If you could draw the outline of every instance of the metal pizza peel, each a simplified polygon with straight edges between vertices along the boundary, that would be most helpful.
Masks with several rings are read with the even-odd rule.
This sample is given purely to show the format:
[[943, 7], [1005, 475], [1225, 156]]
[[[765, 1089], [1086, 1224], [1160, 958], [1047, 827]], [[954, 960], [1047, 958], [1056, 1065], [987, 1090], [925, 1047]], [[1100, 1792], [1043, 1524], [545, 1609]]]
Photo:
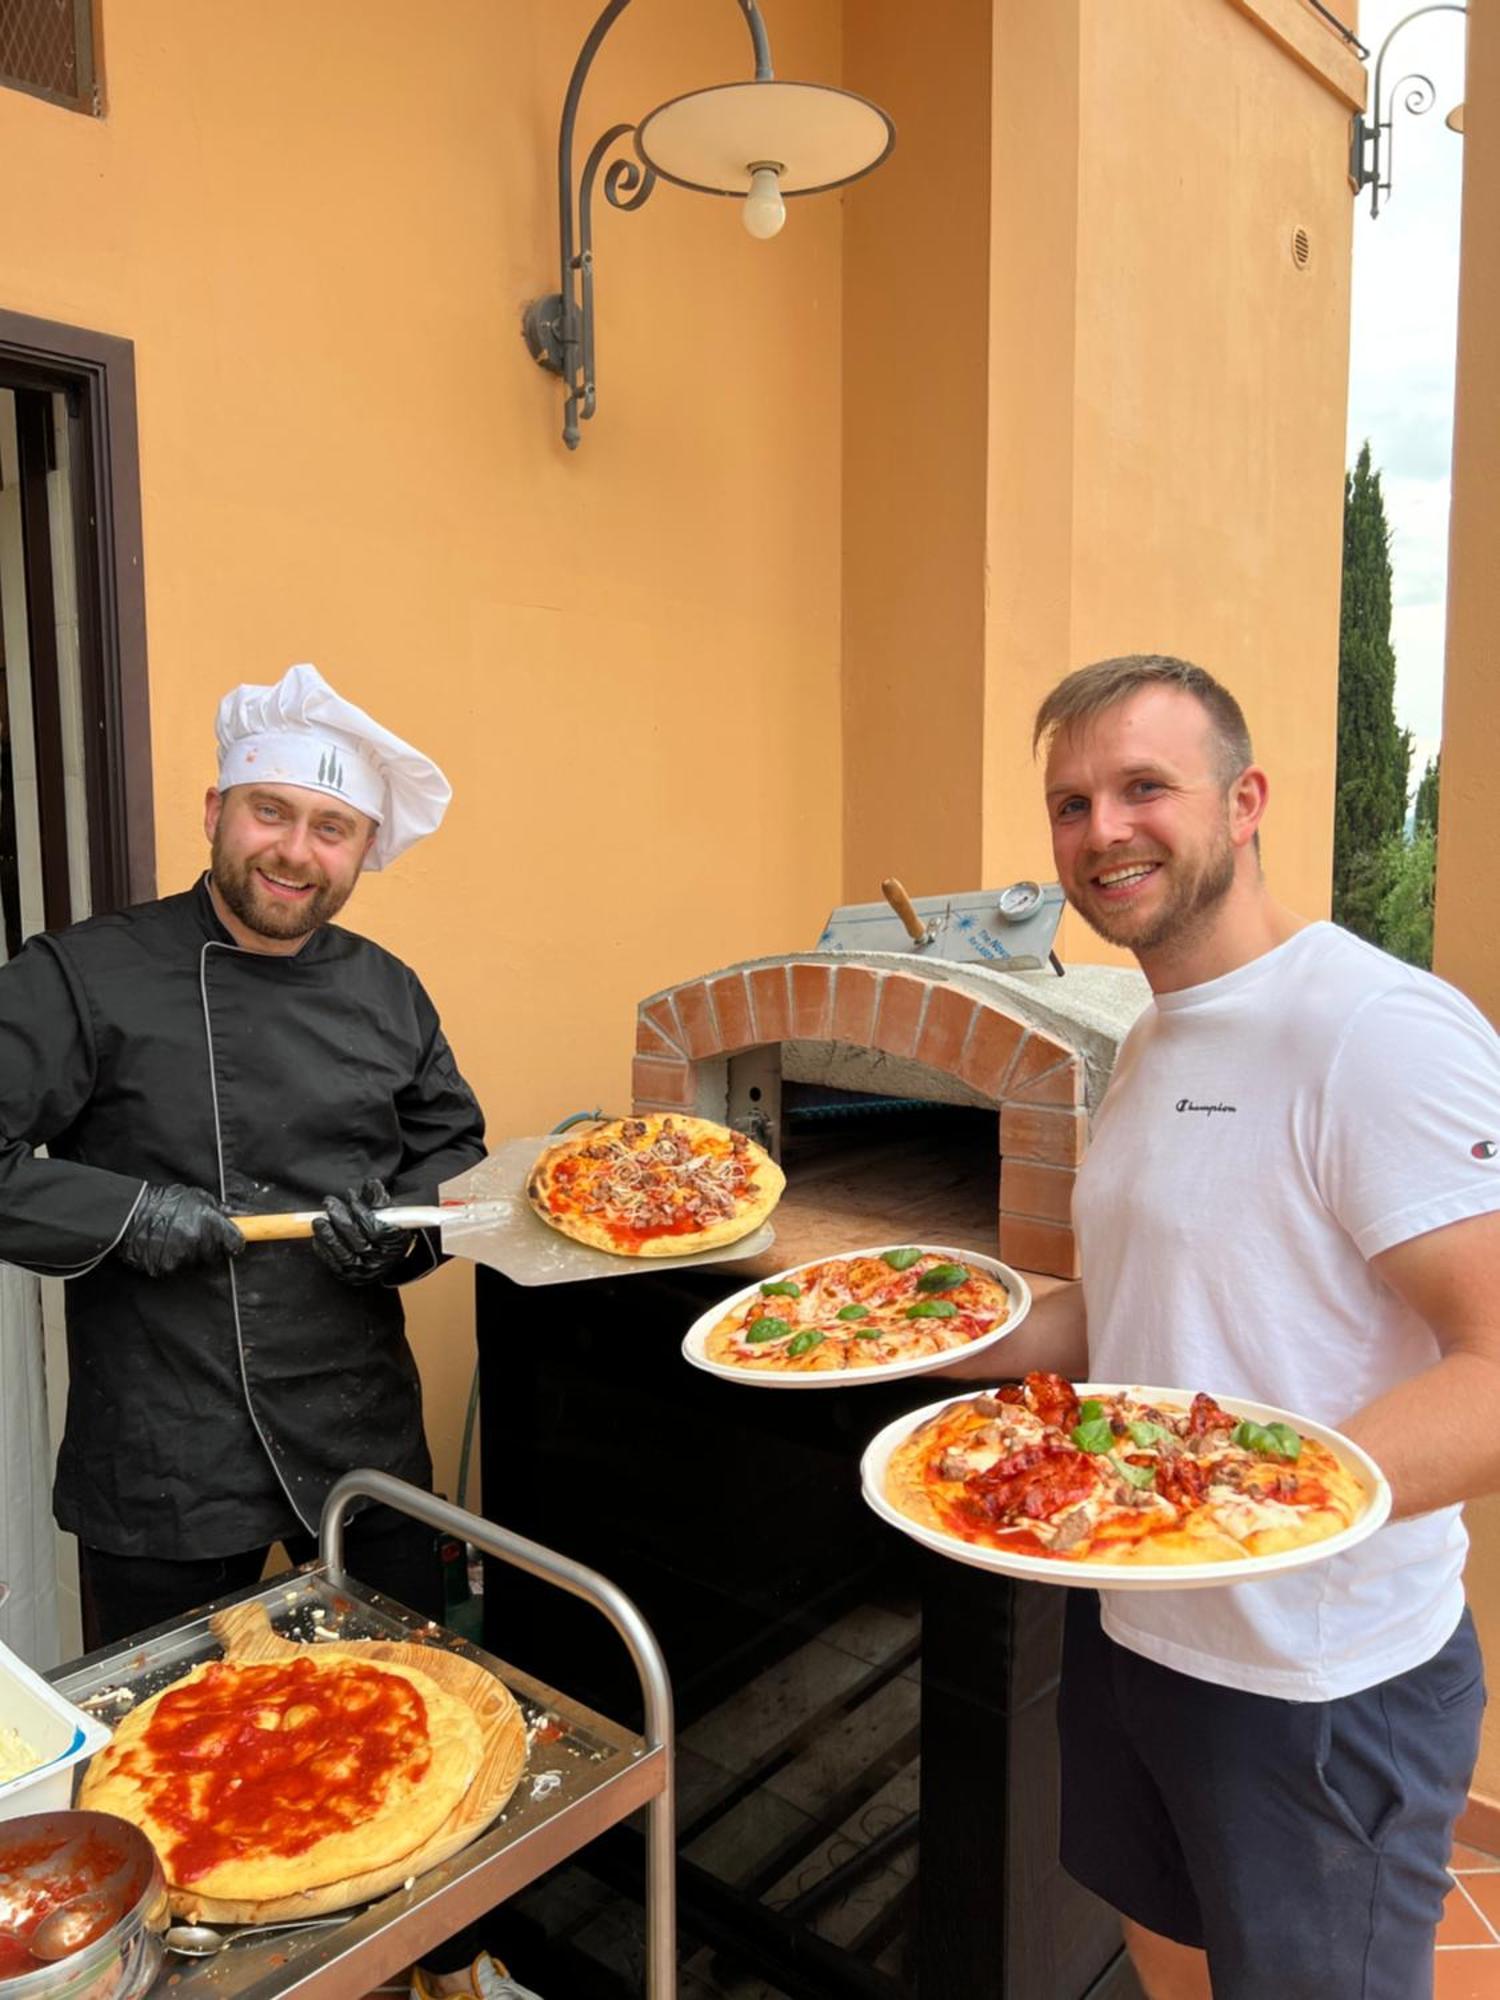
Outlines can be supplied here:
[[[472, 1169], [440, 1185], [440, 1206], [381, 1208], [375, 1212], [396, 1227], [437, 1227], [444, 1252], [496, 1269], [523, 1286], [551, 1285], [745, 1259], [761, 1255], [776, 1240], [769, 1222], [727, 1246], [682, 1256], [627, 1256], [602, 1251], [568, 1238], [541, 1221], [524, 1193], [527, 1178], [543, 1150], [557, 1143], [558, 1134], [510, 1139]], [[322, 1209], [274, 1215], [236, 1215], [232, 1218], [249, 1242], [307, 1239]]]

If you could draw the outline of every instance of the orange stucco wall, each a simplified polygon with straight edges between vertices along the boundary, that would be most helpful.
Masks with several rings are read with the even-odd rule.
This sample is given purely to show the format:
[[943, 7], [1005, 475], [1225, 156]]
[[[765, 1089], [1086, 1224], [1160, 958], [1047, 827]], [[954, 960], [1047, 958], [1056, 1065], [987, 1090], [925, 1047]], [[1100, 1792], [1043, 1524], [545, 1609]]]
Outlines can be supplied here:
[[[1322, 74], [1295, 62], [1275, 36], [1276, 10], [1162, 0], [1145, 35], [1134, 10], [1082, 5], [1077, 11], [1077, 77], [1052, 144], [1065, 159], [1076, 154], [1076, 218], [1055, 217], [1037, 242], [1026, 241], [1040, 193], [1023, 172], [996, 170], [996, 207], [1020, 212], [1007, 231], [1022, 253], [996, 263], [994, 287], [1008, 379], [1036, 382], [1019, 422], [995, 407], [1006, 436], [993, 470], [994, 543], [987, 714], [986, 875], [1045, 872], [1049, 856], [1032, 797], [1010, 777], [1039, 695], [1069, 666], [1132, 650], [1180, 653], [1209, 667], [1241, 698], [1276, 792], [1264, 853], [1274, 891], [1313, 916], [1328, 908], [1349, 285], [1350, 206], [1343, 178], [1352, 65], [1325, 29]], [[1065, 958], [1109, 955], [1070, 912], [1060, 939]], [[1291, 256], [1294, 229], [1305, 228], [1313, 253], [1305, 270]], [[1039, 340], [1031, 322], [1033, 288], [1054, 326]], [[1032, 491], [1045, 511], [1045, 532], [1033, 518]], [[1049, 271], [1042, 249], [1071, 269]]]
[[[1328, 910], [1349, 288], [1348, 114], [1364, 87], [1358, 61], [1300, 0], [1161, 0], [1148, 11], [1075, 0], [951, 0], [943, 37], [916, 42], [897, 0], [869, 0], [849, 16], [847, 79], [900, 105], [902, 148], [849, 223], [845, 251], [845, 894], [863, 901], [891, 871], [922, 893], [1052, 872], [1028, 740], [1038, 697], [1069, 668], [1113, 652], [1162, 649], [1201, 659], [1241, 694], [1276, 791], [1265, 856], [1275, 891], [1313, 916]], [[1067, 958], [1112, 956], [1071, 916], [1059, 936]], [[1299, 227], [1311, 246], [1306, 269], [1292, 259]]]
[[[1081, 53], [1079, 226], [1073, 448], [1071, 663], [1138, 649], [1177, 653], [1205, 664], [1239, 696], [1274, 788], [1263, 856], [1273, 892], [1310, 916], [1327, 915], [1330, 882], [1352, 211], [1345, 179], [1349, 108], [1343, 89], [1353, 58], [1320, 77], [1291, 59], [1257, 14], [1194, 0], [1164, 0], [1153, 11], [1158, 37], [1141, 37], [1127, 8], [1085, 7]], [[993, 838], [1003, 847], [1011, 810], [1005, 787], [996, 786]], [[1293, 236], [1300, 227], [1311, 245], [1305, 269], [1293, 260]], [[1340, 48], [1329, 30], [1319, 29], [1331, 57]]]
[[[557, 287], [555, 137], [563, 93], [598, 0], [509, 8], [458, 0], [429, 17], [393, 0], [263, 0], [248, 10], [135, 0], [103, 8], [108, 116], [94, 121], [0, 89], [0, 306], [130, 337], [137, 359], [160, 883], [175, 888], [197, 871], [216, 697], [302, 658], [440, 759], [456, 788], [442, 833], [357, 893], [349, 918], [415, 964], [431, 988], [497, 1137], [540, 1130], [581, 1106], [626, 1104], [636, 999], [706, 966], [812, 942], [839, 889], [840, 201], [797, 201], [775, 243], [752, 243], [734, 207], [662, 185], [636, 215], [598, 206], [599, 412], [576, 456], [562, 448], [559, 386], [527, 357], [518, 329], [524, 300]], [[579, 120], [580, 158], [600, 131], [694, 85], [752, 74], [750, 39], [735, 7], [649, 0], [621, 17], [594, 67]], [[442, 1475], [450, 1479], [472, 1355], [469, 1275], [459, 1264], [409, 1295]], [[782, 75], [838, 79], [842, 54], [839, 0], [772, 9], [773, 50]]]
[[846, 82], [892, 109], [900, 132], [896, 151], [847, 216], [844, 268], [844, 901], [873, 901], [884, 877], [896, 874], [914, 895], [978, 885], [980, 872], [986, 459], [990, 0], [941, 0], [941, 32], [915, 32], [908, 0], [859, 0], [848, 8]]
[[[1497, 926], [1493, 860], [1494, 768], [1500, 737], [1500, 701], [1495, 672], [1496, 634], [1500, 629], [1500, 570], [1496, 561], [1495, 468], [1500, 462], [1500, 41], [1500, 17], [1492, 3], [1472, 6], [1469, 15], [1457, 383], [1453, 459], [1435, 953], [1435, 970], [1461, 987], [1500, 1027], [1500, 930]], [[1473, 1545], [1466, 1581], [1492, 1671], [1500, 1655], [1500, 1498], [1489, 1498], [1467, 1510]], [[1475, 1787], [1500, 1801], [1500, 1721], [1491, 1705]]]

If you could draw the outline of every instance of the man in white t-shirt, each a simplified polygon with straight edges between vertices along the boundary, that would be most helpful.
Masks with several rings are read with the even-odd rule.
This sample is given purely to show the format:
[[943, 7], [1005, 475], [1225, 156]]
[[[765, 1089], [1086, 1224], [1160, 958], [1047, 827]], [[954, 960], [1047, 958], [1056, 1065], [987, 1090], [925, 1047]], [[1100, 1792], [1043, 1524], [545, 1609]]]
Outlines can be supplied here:
[[1243, 1395], [1337, 1426], [1376, 1457], [1395, 1493], [1391, 1523], [1351, 1551], [1280, 1577], [1210, 1589], [1132, 1592], [1071, 1592], [1061, 1700], [1064, 1865], [1122, 1912], [1131, 1959], [1152, 2000], [1420, 2000], [1429, 1993], [1453, 1825], [1472, 1774], [1484, 1697], [1481, 1662], [1460, 1585], [1466, 1544], [1459, 1503], [1500, 1486], [1500, 1039], [1457, 991], [1325, 923], [1310, 923], [1272, 900], [1260, 869], [1258, 832], [1269, 792], [1236, 701], [1201, 669], [1161, 656], [1132, 656], [1079, 670], [1048, 694], [1037, 716], [1057, 874], [1070, 902], [1103, 937], [1134, 952], [1154, 994], [1120, 1052], [1074, 1195], [1083, 1282], [1042, 1302], [1006, 1350], [1007, 1365]]

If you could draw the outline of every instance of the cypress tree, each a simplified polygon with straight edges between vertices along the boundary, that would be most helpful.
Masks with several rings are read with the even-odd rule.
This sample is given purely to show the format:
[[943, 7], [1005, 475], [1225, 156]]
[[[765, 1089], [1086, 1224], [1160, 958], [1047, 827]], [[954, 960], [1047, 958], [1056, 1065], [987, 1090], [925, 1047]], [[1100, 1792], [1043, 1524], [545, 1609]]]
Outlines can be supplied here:
[[1417, 790], [1414, 807], [1414, 837], [1429, 833], [1436, 837], [1439, 805], [1440, 750], [1426, 765]]
[[1380, 910], [1385, 886], [1387, 843], [1404, 830], [1411, 735], [1397, 726], [1394, 713], [1395, 657], [1391, 642], [1391, 588], [1390, 539], [1379, 473], [1372, 468], [1368, 440], [1345, 486], [1333, 875], [1333, 918], [1372, 942], [1381, 942]]

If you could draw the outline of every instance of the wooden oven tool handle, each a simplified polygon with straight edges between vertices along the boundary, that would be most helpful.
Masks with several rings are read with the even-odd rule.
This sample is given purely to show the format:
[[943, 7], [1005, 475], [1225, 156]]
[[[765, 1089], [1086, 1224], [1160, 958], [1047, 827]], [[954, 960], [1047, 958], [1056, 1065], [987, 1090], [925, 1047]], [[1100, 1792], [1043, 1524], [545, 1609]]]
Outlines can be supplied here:
[[325, 1212], [320, 1209], [315, 1211], [272, 1214], [232, 1214], [230, 1218], [247, 1242], [284, 1241], [312, 1238], [314, 1220], [324, 1216]]
[[915, 909], [902, 883], [895, 877], [884, 879], [881, 886], [883, 894], [899, 918], [914, 943], [919, 945], [930, 942], [930, 933]]
[[[325, 1217], [323, 1208], [311, 1211], [264, 1214], [232, 1214], [230, 1218], [247, 1242], [286, 1241], [312, 1238], [314, 1222]], [[374, 1211], [381, 1220], [395, 1227], [416, 1228], [462, 1224], [472, 1220], [489, 1220], [494, 1204], [451, 1204], [440, 1206], [388, 1207]]]

